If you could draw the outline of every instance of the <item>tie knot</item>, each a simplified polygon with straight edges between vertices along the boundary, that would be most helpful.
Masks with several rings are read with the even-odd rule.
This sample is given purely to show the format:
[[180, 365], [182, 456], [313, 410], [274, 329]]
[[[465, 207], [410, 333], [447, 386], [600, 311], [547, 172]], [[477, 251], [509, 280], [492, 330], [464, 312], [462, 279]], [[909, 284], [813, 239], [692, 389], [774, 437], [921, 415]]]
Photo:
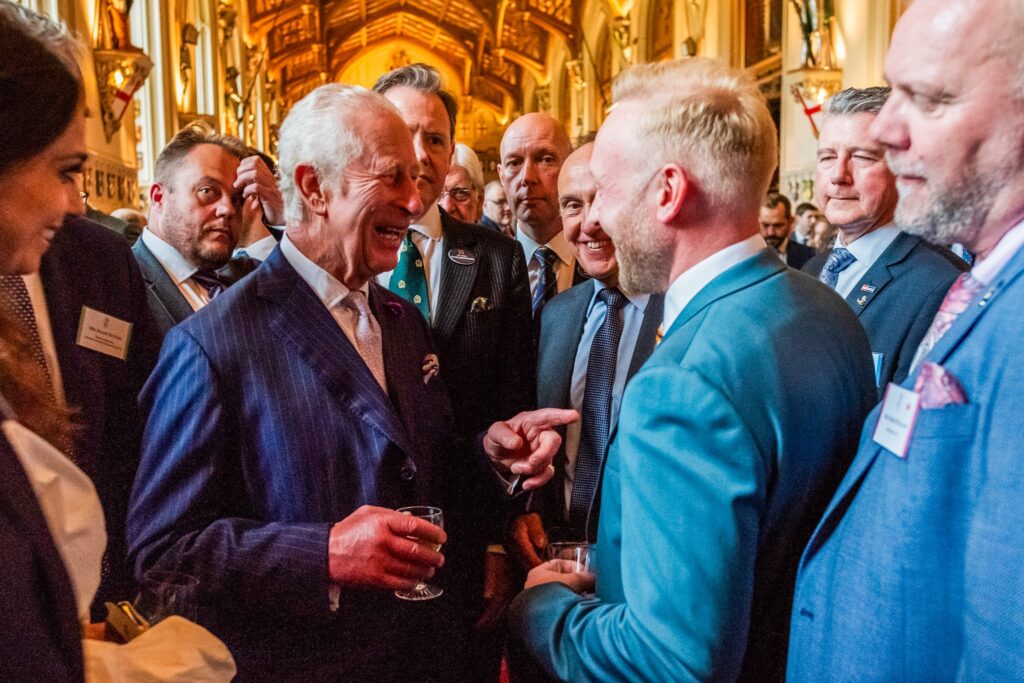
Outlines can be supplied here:
[[622, 309], [628, 302], [627, 297], [620, 291], [616, 288], [611, 287], [602, 289], [598, 293], [599, 299], [609, 308], [615, 310]]
[[539, 263], [547, 267], [551, 267], [558, 259], [558, 255], [550, 248], [546, 246], [539, 246], [535, 251], [535, 258], [537, 258]]
[[204, 288], [211, 299], [224, 288], [223, 282], [217, 272], [213, 270], [201, 269], [192, 274], [192, 278]]
[[832, 264], [832, 269], [838, 272], [844, 269], [857, 259], [849, 250], [842, 247], [835, 247], [828, 258], [827, 268], [829, 263]]
[[342, 305], [356, 311], [360, 318], [369, 317], [369, 308], [367, 299], [364, 293], [360, 290], [351, 290], [342, 300]]

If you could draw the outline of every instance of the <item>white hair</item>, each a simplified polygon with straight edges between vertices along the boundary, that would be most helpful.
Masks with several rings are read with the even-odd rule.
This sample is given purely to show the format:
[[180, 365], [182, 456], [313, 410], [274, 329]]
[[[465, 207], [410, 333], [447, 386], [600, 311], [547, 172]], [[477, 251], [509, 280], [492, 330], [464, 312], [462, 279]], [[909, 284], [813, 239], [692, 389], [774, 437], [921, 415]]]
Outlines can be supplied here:
[[474, 150], [468, 146], [462, 143], [456, 143], [454, 152], [453, 165], [457, 165], [463, 168], [469, 176], [475, 190], [482, 195], [484, 190], [484, 184], [482, 167], [478, 157]]
[[732, 211], [738, 208], [756, 208], [767, 192], [778, 158], [776, 129], [762, 95], [751, 75], [715, 60], [697, 57], [631, 67], [618, 76], [613, 85], [613, 100], [617, 103], [629, 100], [644, 101], [644, 107], [634, 124], [635, 138], [646, 143], [635, 147], [654, 165], [670, 161], [681, 162], [712, 209]]
[[389, 115], [398, 116], [398, 112], [391, 103], [382, 96], [359, 86], [336, 84], [326, 84], [315, 89], [291, 108], [281, 127], [278, 147], [280, 179], [279, 186], [285, 205], [285, 221], [290, 225], [309, 219], [301, 195], [295, 184], [295, 170], [305, 164], [313, 168], [322, 186], [340, 188], [342, 173], [349, 164], [362, 156], [365, 150], [365, 141], [360, 138], [356, 126], [356, 117], [367, 114], [372, 116]]

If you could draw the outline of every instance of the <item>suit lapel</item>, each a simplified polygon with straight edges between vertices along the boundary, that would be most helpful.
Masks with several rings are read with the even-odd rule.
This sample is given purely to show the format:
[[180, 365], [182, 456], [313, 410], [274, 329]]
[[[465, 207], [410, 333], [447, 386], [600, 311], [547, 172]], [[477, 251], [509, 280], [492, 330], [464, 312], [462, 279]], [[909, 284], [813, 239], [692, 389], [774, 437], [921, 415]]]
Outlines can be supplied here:
[[[450, 337], [467, 306], [467, 302], [479, 267], [480, 257], [476, 252], [476, 240], [472, 235], [442, 210], [441, 215], [443, 237], [443, 247], [446, 252], [442, 260], [439, 298], [433, 328], [435, 337], [442, 343]], [[454, 250], [462, 250], [466, 255], [474, 258], [473, 263], [466, 265], [456, 263], [446, 255]]]
[[665, 333], [665, 339], [683, 326], [705, 308], [716, 301], [738, 291], [786, 270], [787, 266], [776, 254], [766, 249], [748, 258], [719, 275], [707, 285], [685, 306], [671, 326]]
[[[391, 441], [407, 452], [413, 452], [406, 431], [391, 402], [330, 312], [286, 260], [280, 250], [275, 250], [255, 275], [258, 279], [258, 295], [276, 304], [277, 311], [271, 320], [276, 334], [292, 346], [320, 376], [331, 393], [344, 399], [347, 406], [361, 419], [368, 421]], [[388, 356], [385, 351], [385, 368]]]
[[921, 238], [901, 232], [885, 250], [857, 283], [845, 300], [857, 316], [861, 315], [871, 302], [894, 277], [891, 271], [892, 266], [903, 261], [916, 245], [920, 242]]
[[627, 375], [627, 383], [644, 363], [654, 350], [658, 330], [663, 320], [664, 302], [664, 294], [651, 294], [646, 307]]
[[139, 239], [132, 247], [140, 266], [140, 270], [147, 285], [147, 289], [151, 295], [151, 301], [155, 300], [163, 309], [166, 315], [176, 323], [180, 323], [192, 314], [193, 310], [176, 285], [156, 258], [146, 246], [143, 240]]

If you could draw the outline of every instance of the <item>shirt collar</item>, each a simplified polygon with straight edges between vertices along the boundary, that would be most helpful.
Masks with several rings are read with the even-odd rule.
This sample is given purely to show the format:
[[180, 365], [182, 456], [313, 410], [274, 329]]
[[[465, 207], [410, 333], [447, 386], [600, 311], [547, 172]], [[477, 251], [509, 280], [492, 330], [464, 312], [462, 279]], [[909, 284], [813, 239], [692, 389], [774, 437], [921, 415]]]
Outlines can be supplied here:
[[896, 238], [901, 231], [891, 224], [876, 229], [861, 236], [849, 245], [843, 244], [841, 231], [837, 237], [833, 248], [837, 247], [847, 249], [860, 263], [869, 265], [874, 263]]
[[[628, 299], [629, 303], [638, 309], [641, 313], [645, 313], [650, 298], [650, 294], [630, 294], [620, 290], [621, 293]], [[597, 296], [600, 291], [607, 288], [607, 284], [593, 277], [594, 290], [587, 313], [587, 317], [589, 317], [597, 300]]]
[[[304, 255], [293, 243], [286, 232], [280, 243], [280, 248], [284, 257], [322, 302], [327, 309], [333, 309], [352, 291], [336, 278]], [[369, 298], [369, 284], [368, 281], [359, 289]]]
[[666, 293], [664, 307], [663, 330], [668, 331], [682, 311], [704, 287], [728, 269], [768, 248], [761, 234], [755, 234], [746, 239], [731, 245], [709, 256], [680, 275], [671, 285]]
[[1008, 231], [1000, 240], [986, 258], [977, 261], [971, 271], [971, 275], [977, 280], [987, 285], [992, 283], [1003, 268], [1024, 244], [1024, 220]]
[[435, 241], [439, 241], [442, 237], [442, 228], [440, 211], [437, 204], [432, 204], [426, 213], [416, 221], [410, 225], [410, 229], [415, 231]]
[[174, 247], [145, 227], [140, 237], [145, 245], [172, 279], [175, 285], [179, 285], [198, 271], [197, 267], [192, 264]]
[[[570, 264], [575, 256], [570, 245], [564, 235], [564, 231], [559, 230], [555, 236], [544, 245], [554, 251], [562, 263]], [[523, 247], [527, 265], [531, 262], [534, 253], [540, 245], [530, 237], [522, 229], [517, 229], [516, 234], [516, 238]]]

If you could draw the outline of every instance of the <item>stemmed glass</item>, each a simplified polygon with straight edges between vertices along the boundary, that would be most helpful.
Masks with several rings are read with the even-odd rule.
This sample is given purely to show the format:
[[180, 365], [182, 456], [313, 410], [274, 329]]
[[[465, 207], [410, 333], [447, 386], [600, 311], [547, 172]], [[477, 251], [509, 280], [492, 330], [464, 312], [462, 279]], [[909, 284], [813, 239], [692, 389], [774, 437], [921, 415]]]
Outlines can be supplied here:
[[[443, 589], [435, 585], [425, 582], [420, 582], [413, 589], [395, 591], [395, 595], [402, 600], [419, 601], [433, 599], [443, 594]], [[443, 513], [440, 508], [428, 506], [412, 506], [397, 509], [397, 511], [404, 514], [408, 514], [427, 521], [443, 529]], [[432, 545], [432, 550], [439, 551], [441, 544]], [[417, 542], [423, 542], [417, 537], [408, 537]]]

